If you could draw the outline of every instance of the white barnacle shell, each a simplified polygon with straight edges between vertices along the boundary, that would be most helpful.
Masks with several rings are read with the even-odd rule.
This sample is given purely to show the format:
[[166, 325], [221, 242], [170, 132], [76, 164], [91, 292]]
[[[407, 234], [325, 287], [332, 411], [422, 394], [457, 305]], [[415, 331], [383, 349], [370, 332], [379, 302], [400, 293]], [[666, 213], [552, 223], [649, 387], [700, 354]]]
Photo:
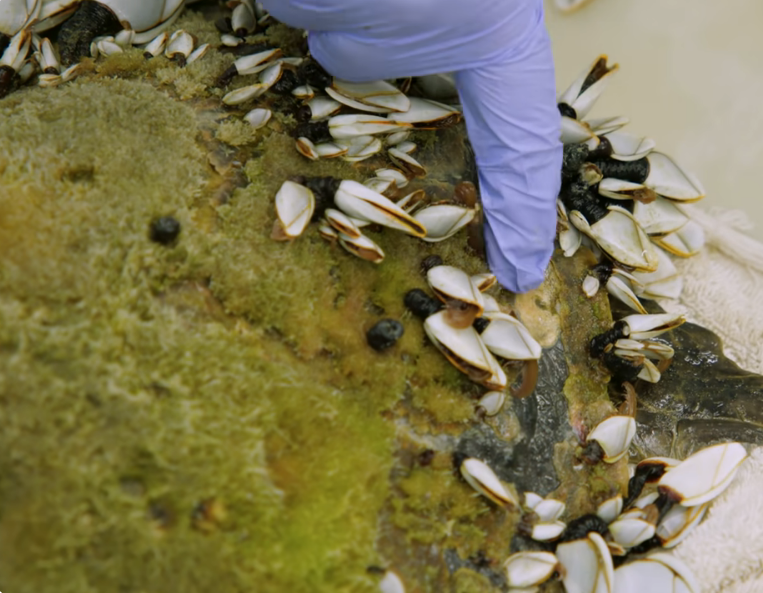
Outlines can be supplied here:
[[530, 511], [534, 511], [535, 507], [542, 502], [543, 502], [544, 498], [536, 493], [528, 491], [524, 493], [524, 507]]
[[236, 47], [244, 43], [244, 39], [231, 34], [221, 34], [221, 42], [223, 46], [230, 47]]
[[505, 373], [496, 360], [490, 353], [474, 328], [470, 325], [462, 329], [452, 327], [446, 319], [447, 311], [443, 310], [429, 316], [424, 323], [425, 332], [432, 342], [457, 369], [466, 374], [474, 381], [481, 384], [491, 390], [501, 391], [505, 389], [507, 380]]
[[27, 29], [23, 29], [12, 37], [10, 42], [0, 58], [0, 66], [7, 66], [17, 72], [20, 70], [28, 54], [32, 39], [31, 32]]
[[682, 314], [670, 313], [662, 314], [632, 315], [620, 319], [628, 325], [629, 331], [628, 335], [631, 339], [638, 340], [649, 339], [676, 328], [685, 322], [685, 318]]
[[460, 471], [465, 480], [478, 492], [499, 505], [507, 508], [518, 507], [519, 505], [516, 498], [504, 485], [489, 466], [482, 461], [475, 458], [467, 458], [460, 464]]
[[114, 38], [114, 42], [118, 45], [124, 49], [130, 49], [134, 41], [135, 35], [135, 31], [130, 29], [124, 29], [115, 34]]
[[316, 96], [308, 101], [307, 104], [310, 108], [311, 112], [311, 121], [318, 121], [329, 117], [338, 111], [341, 107], [340, 103], [330, 98], [322, 96]]
[[[655, 492], [653, 492], [640, 496], [633, 504], [633, 508], [628, 511], [638, 509], [642, 511], [652, 504], [656, 502], [659, 497], [659, 493]], [[643, 513], [637, 516], [645, 517], [647, 514]]]
[[145, 57], [148, 58], [160, 56], [164, 51], [169, 38], [169, 34], [165, 31], [158, 35], [143, 48]]
[[655, 151], [649, 153], [646, 158], [649, 164], [649, 173], [644, 183], [648, 187], [660, 195], [673, 200], [685, 202], [692, 202], [703, 198], [705, 193], [703, 187], [694, 176], [684, 171], [667, 155]]
[[538, 586], [550, 578], [554, 572], [558, 562], [556, 556], [549, 552], [524, 551], [513, 554], [505, 561], [503, 565], [507, 578], [507, 584], [512, 588], [526, 588]]
[[370, 135], [362, 135], [335, 141], [336, 145], [346, 149], [345, 153], [341, 159], [351, 162], [358, 162], [366, 159], [380, 152], [382, 148], [382, 144], [381, 140]]
[[484, 292], [496, 284], [497, 278], [494, 274], [487, 272], [489, 273], [484, 273], [472, 275], [471, 278], [472, 281], [477, 287], [480, 292]]
[[312, 141], [305, 137], [299, 137], [296, 142], [296, 147], [298, 152], [307, 158], [311, 160], [317, 160], [321, 157], [316, 150], [316, 148]]
[[252, 32], [256, 26], [256, 21], [253, 9], [246, 2], [242, 2], [234, 7], [231, 17], [231, 27], [235, 34], [241, 37], [244, 37]]
[[629, 118], [624, 116], [607, 116], [609, 117], [597, 118], [592, 118], [586, 119], [586, 122], [592, 131], [598, 135], [606, 135], [623, 127], [629, 123]]
[[379, 583], [379, 589], [381, 593], [405, 593], [405, 589], [401, 579], [396, 573], [391, 570], [387, 570]]
[[240, 75], [255, 74], [267, 68], [270, 61], [281, 56], [283, 52], [279, 49], [271, 49], [240, 57], [234, 61], [234, 65], [238, 74]]
[[745, 449], [740, 443], [725, 443], [705, 448], [695, 453], [663, 475], [658, 484], [659, 490], [668, 494], [683, 506], [688, 507], [700, 505], [713, 499], [726, 489], [733, 479], [742, 462], [748, 456]]
[[330, 87], [326, 87], [324, 90], [330, 98], [340, 104], [351, 108], [357, 111], [361, 111], [371, 113], [375, 113], [386, 114], [390, 112], [389, 108], [377, 107], [365, 104], [343, 95]]
[[500, 306], [495, 298], [491, 295], [487, 294], [483, 294], [484, 308], [483, 316], [490, 317], [490, 314], [495, 313], [502, 313]]
[[675, 203], [658, 195], [654, 201], [647, 203], [635, 200], [633, 213], [634, 217], [647, 234], [652, 235], [662, 235], [678, 231], [686, 224], [689, 219], [679, 208]]
[[689, 257], [699, 252], [704, 245], [705, 239], [703, 227], [689, 219], [684, 226], [675, 232], [659, 237], [655, 237], [654, 240], [660, 247], [671, 253], [680, 257]]
[[325, 143], [316, 144], [314, 148], [319, 157], [324, 159], [340, 157], [348, 153], [348, 148], [331, 142], [323, 142]]
[[701, 521], [710, 505], [710, 501], [705, 503], [691, 507], [685, 507], [681, 505], [673, 505], [660, 522], [657, 527], [656, 534], [660, 540], [663, 547], [668, 549], [674, 547], [686, 538], [693, 528]]
[[637, 160], [646, 156], [653, 150], [656, 144], [651, 138], [644, 137], [640, 137], [630, 133], [621, 131], [609, 132], [605, 135], [613, 150], [612, 159], [623, 161], [630, 161]]
[[338, 239], [338, 234], [336, 230], [327, 223], [321, 223], [318, 227], [318, 232], [321, 237], [328, 241], [332, 243]]
[[537, 503], [532, 510], [540, 518], [541, 522], [549, 522], [556, 521], [564, 512], [566, 505], [564, 502], [554, 499], [546, 498]]
[[402, 130], [388, 135], [385, 141], [387, 146], [393, 146], [398, 145], [402, 143], [407, 140], [410, 135], [410, 131], [406, 130]]
[[388, 150], [388, 153], [392, 161], [401, 169], [411, 177], [424, 177], [427, 173], [426, 169], [415, 159], [407, 153], [401, 151], [399, 148], [393, 147]]
[[631, 442], [636, 432], [636, 426], [635, 419], [630, 416], [618, 416], [611, 417], [598, 424], [588, 436], [587, 441], [596, 441], [601, 447], [604, 452], [604, 456], [603, 461], [607, 463], [614, 463], [623, 457], [627, 452]]
[[426, 194], [422, 188], [408, 194], [396, 201], [396, 204], [410, 214], [414, 210], [420, 205]]
[[500, 412], [505, 402], [505, 393], [502, 391], [489, 391], [482, 396], [478, 402], [476, 408], [483, 411], [484, 415], [489, 416], [494, 416]]
[[47, 37], [42, 39], [40, 44], [39, 61], [40, 67], [45, 73], [55, 74], [60, 72], [60, 62], [56, 52], [50, 40]]
[[428, 99], [416, 98], [410, 98], [410, 109], [399, 113], [393, 113], [389, 115], [389, 120], [415, 124], [417, 128], [426, 128], [428, 123], [437, 128], [437, 124], [454, 117], [460, 117], [460, 111], [452, 107]]
[[113, 41], [113, 37], [100, 39], [96, 43], [97, 51], [98, 55], [102, 55], [107, 57], [119, 53], [123, 53], [123, 48]]
[[210, 48], [210, 46], [208, 43], [204, 43], [196, 48], [188, 57], [186, 64], [190, 64], [195, 62], [204, 57]]
[[588, 123], [566, 116], [562, 116], [560, 141], [564, 144], [572, 144], [583, 143], [593, 139], [597, 139], [596, 135], [591, 129]]
[[655, 248], [646, 234], [638, 224], [631, 213], [624, 209], [616, 206], [608, 206], [609, 213], [591, 226], [578, 210], [569, 211], [570, 221], [582, 232], [592, 238], [602, 250], [608, 254], [616, 261], [640, 271], [653, 271], [657, 268], [658, 262]]
[[390, 111], [403, 112], [408, 112], [411, 107], [411, 101], [396, 87], [385, 81], [377, 81], [357, 83], [338, 79], [334, 79], [331, 89], [343, 97], [348, 98], [363, 105], [380, 108]]
[[642, 314], [648, 313], [641, 304], [638, 298], [634, 293], [631, 287], [622, 279], [613, 274], [607, 281], [606, 286], [608, 293], [619, 300], [630, 308], [637, 311]]
[[556, 520], [550, 521], [543, 521], [535, 523], [532, 527], [530, 535], [531, 539], [542, 542], [546, 542], [553, 541], [559, 538], [566, 528], [566, 523]]
[[591, 275], [587, 275], [582, 284], [582, 289], [585, 295], [589, 298], [593, 297], [597, 294], [599, 287], [600, 283], [597, 277]]
[[362, 233], [350, 218], [340, 211], [332, 208], [327, 208], [324, 215], [331, 226], [339, 232], [351, 238], [356, 239], [360, 237]]
[[380, 115], [358, 114], [348, 114], [331, 117], [328, 121], [329, 133], [336, 139], [349, 138], [355, 136], [371, 135], [376, 134], [395, 131], [402, 126], [409, 125], [390, 121]]
[[657, 552], [651, 554], [644, 558], [624, 564], [614, 571], [615, 593], [641, 593], [648, 592], [683, 593], [700, 593], [700, 588], [688, 567], [676, 557], [670, 554]]
[[282, 62], [277, 62], [270, 65], [262, 71], [260, 73], [258, 79], [260, 84], [264, 86], [268, 89], [274, 85], [281, 77], [283, 70], [283, 66]]
[[243, 103], [259, 96], [265, 92], [268, 87], [262, 84], [259, 83], [239, 88], [226, 94], [221, 101], [227, 105], [237, 105]]
[[344, 179], [340, 184], [334, 196], [335, 203], [343, 212], [352, 217], [383, 225], [416, 236], [421, 237], [426, 235], [426, 229], [401, 208], [387, 198], [357, 182]]
[[604, 539], [597, 532], [591, 532], [584, 538], [562, 543], [557, 546], [556, 555], [559, 562], [563, 567], [563, 583], [567, 593], [613, 593], [614, 573], [611, 554]]
[[421, 209], [414, 217], [427, 228], [427, 236], [423, 239], [428, 242], [437, 242], [442, 241], [451, 237], [471, 222], [477, 214], [477, 210], [452, 204], [437, 204]]
[[[574, 109], [578, 120], [582, 119], [590, 110], [598, 98], [611, 80], [613, 74], [617, 71], [619, 66], [616, 64], [611, 67], [607, 66], [607, 55], [600, 55], [594, 61], [557, 99], [559, 103], [565, 103]], [[583, 91], [584, 84], [593, 74], [596, 80]]]
[[[190, 55], [193, 50], [195, 44], [195, 40], [193, 36], [183, 29], [179, 29], [171, 35], [165, 50], [165, 56], [171, 59], [181, 54], [185, 59]], [[100, 43], [98, 49], [101, 53], [105, 53]]]
[[[36, 67], [32, 60], [27, 60], [22, 66], [18, 73], [17, 72], [20, 83], [25, 84], [33, 76], [36, 70]], [[79, 63], [74, 65], [79, 66]], [[66, 70], [71, 70], [71, 66], [70, 68]], [[63, 72], [62, 77], [63, 79]]]
[[670, 346], [661, 342], [646, 340], [642, 341], [630, 339], [618, 339], [614, 344], [616, 354], [620, 351], [629, 351], [642, 354], [650, 358], [658, 360], [667, 360], [672, 358], [674, 354], [674, 349]]
[[603, 520], [608, 523], [610, 523], [615, 520], [622, 511], [623, 503], [623, 499], [621, 495], [617, 495], [604, 501], [597, 507], [596, 514]]
[[576, 253], [582, 243], [582, 233], [571, 223], [565, 206], [561, 199], [557, 199], [557, 217], [558, 239], [560, 247], [565, 257], [570, 257]]
[[271, 118], [272, 114], [270, 109], [257, 108], [250, 111], [244, 116], [244, 120], [248, 122], [252, 127], [255, 130], [259, 129], [265, 126]]
[[61, 75], [57, 74], [48, 74], [44, 73], [39, 75], [38, 80], [38, 85], [42, 88], [54, 87], [60, 85], [63, 81]]
[[652, 457], [644, 459], [637, 464], [636, 470], [645, 466], [660, 466], [664, 469], [658, 476], [648, 480], [646, 483], [656, 483], [663, 474], [681, 463], [678, 459], [666, 457]]
[[625, 548], [630, 548], [636, 546], [641, 543], [654, 536], [655, 532], [655, 525], [642, 518], [636, 517], [621, 517], [609, 524], [609, 530], [615, 542], [621, 545]]
[[614, 178], [603, 178], [598, 185], [598, 193], [602, 196], [618, 200], [627, 200], [634, 199], [634, 196], [649, 190], [646, 189], [644, 185]]
[[372, 177], [363, 182], [363, 185], [383, 195], [393, 195], [397, 192], [397, 187], [394, 180], [375, 177]]
[[408, 178], [399, 170], [391, 168], [384, 168], [375, 170], [376, 177], [389, 180], [394, 181], [398, 188], [404, 188], [408, 183]]
[[285, 239], [294, 239], [303, 233], [313, 214], [315, 205], [315, 199], [312, 191], [306, 187], [290, 181], [285, 181], [277, 193], [275, 199], [276, 213]]
[[373, 263], [378, 264], [382, 262], [385, 256], [384, 252], [376, 243], [366, 236], [361, 234], [359, 237], [352, 237], [339, 232], [338, 238], [339, 243], [344, 249], [360, 258]]
[[[411, 154], [417, 150], [418, 146], [414, 142], [408, 141], [403, 141], [398, 144], [394, 145], [400, 152], [407, 154]], [[393, 133], [390, 138], [395, 135]]]
[[445, 265], [440, 265], [427, 270], [427, 280], [436, 297], [446, 304], [453, 300], [465, 303], [476, 309], [476, 317], [481, 316], [484, 310], [484, 299], [481, 292], [468, 274], [456, 267]]
[[641, 298], [649, 299], [664, 298], [670, 298], [677, 299], [681, 295], [683, 284], [683, 278], [678, 272], [669, 255], [662, 248], [657, 250], [659, 264], [656, 271], [651, 273], [633, 272], [633, 276], [643, 287], [639, 294]]
[[481, 335], [482, 340], [492, 353], [503, 358], [511, 360], [539, 360], [542, 350], [540, 345], [532, 336], [527, 329], [519, 320], [512, 316], [501, 312], [489, 314], [490, 323]]

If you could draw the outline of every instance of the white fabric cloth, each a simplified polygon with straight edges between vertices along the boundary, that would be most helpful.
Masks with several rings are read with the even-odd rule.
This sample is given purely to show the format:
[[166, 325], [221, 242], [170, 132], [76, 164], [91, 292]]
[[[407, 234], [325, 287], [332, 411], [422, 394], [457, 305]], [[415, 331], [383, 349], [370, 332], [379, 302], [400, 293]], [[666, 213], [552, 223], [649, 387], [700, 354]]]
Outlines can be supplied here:
[[[697, 256], [683, 260], [674, 260], [684, 279], [684, 289], [679, 302], [660, 302], [668, 310], [685, 312], [688, 319], [714, 331], [722, 338], [726, 355], [747, 370], [763, 375], [763, 245], [742, 232], [750, 229], [743, 213], [731, 211], [705, 211], [688, 205], [684, 211], [705, 229], [706, 246]], [[729, 489], [714, 502], [704, 520], [673, 552], [692, 568], [703, 593], [763, 593], [763, 447], [752, 450], [749, 458], [743, 464]]]

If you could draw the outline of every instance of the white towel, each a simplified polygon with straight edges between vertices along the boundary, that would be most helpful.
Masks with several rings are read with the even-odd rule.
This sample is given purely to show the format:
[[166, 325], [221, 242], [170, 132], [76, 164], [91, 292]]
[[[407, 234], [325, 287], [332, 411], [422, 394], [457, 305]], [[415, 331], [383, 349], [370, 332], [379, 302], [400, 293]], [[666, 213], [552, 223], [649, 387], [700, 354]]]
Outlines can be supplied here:
[[[685, 212], [705, 229], [707, 245], [697, 256], [675, 262], [685, 279], [680, 303], [660, 302], [669, 311], [684, 311], [689, 319], [715, 332], [722, 338], [726, 355], [746, 370], [763, 374], [763, 251], [763, 245], [743, 233], [749, 228], [742, 213], [731, 211], [717, 211], [707, 212], [695, 207], [685, 207]], [[763, 447], [754, 449], [742, 466], [730, 488], [713, 503], [704, 520], [673, 552], [692, 568], [704, 593], [763, 593]]]

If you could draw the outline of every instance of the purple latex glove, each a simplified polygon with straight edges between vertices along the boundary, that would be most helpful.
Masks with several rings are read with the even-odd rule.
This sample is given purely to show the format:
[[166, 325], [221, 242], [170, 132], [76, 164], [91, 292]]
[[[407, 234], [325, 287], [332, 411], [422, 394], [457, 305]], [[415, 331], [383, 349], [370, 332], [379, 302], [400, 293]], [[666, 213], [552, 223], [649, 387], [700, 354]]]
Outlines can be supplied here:
[[309, 44], [312, 55], [334, 76], [356, 82], [454, 72], [469, 136], [476, 154], [485, 219], [485, 236], [489, 266], [504, 288], [521, 293], [540, 285], [553, 250], [556, 222], [556, 199], [560, 184], [562, 147], [559, 140], [561, 120], [556, 105], [553, 59], [544, 20], [541, 0], [263, 0], [264, 7], [278, 20], [310, 31]]

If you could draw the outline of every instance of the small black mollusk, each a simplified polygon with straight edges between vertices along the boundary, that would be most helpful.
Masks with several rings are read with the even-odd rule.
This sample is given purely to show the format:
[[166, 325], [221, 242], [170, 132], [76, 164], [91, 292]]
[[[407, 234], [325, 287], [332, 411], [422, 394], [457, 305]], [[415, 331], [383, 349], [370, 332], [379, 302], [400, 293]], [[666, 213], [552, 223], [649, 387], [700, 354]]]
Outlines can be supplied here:
[[150, 230], [149, 234], [151, 241], [164, 245], [169, 245], [176, 240], [181, 230], [181, 226], [178, 220], [171, 216], [163, 216], [153, 220], [150, 226]]
[[404, 333], [404, 327], [399, 321], [392, 319], [383, 319], [374, 325], [366, 334], [368, 344], [376, 351], [383, 351], [393, 346]]
[[444, 306], [440, 302], [426, 294], [422, 289], [412, 289], [405, 294], [404, 301], [405, 306], [416, 316], [423, 320], [440, 310]]

